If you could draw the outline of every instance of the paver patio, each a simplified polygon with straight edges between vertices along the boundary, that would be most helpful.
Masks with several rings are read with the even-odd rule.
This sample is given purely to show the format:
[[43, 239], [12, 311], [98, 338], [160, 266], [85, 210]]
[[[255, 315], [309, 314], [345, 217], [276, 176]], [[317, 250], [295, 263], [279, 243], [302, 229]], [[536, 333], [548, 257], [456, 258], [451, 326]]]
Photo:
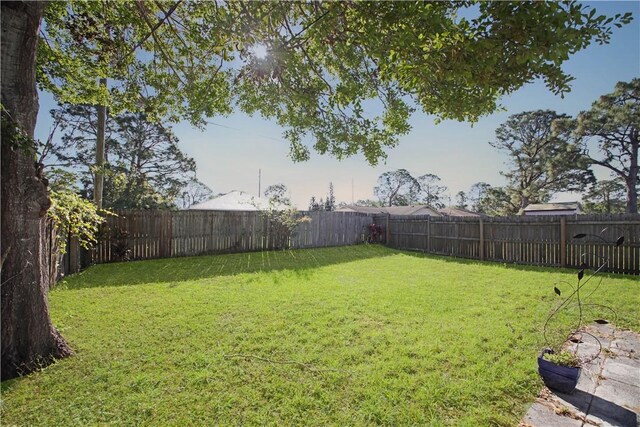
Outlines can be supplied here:
[[[584, 366], [576, 390], [571, 394], [557, 393], [545, 388], [525, 416], [520, 427], [555, 427], [610, 426], [635, 427], [640, 426], [640, 335], [631, 331], [617, 330], [610, 325], [595, 324], [588, 327], [586, 331], [598, 337], [602, 345], [602, 350], [597, 358]], [[583, 343], [579, 344], [578, 354], [582, 357], [597, 353], [599, 347], [595, 339], [585, 334], [582, 339]]]

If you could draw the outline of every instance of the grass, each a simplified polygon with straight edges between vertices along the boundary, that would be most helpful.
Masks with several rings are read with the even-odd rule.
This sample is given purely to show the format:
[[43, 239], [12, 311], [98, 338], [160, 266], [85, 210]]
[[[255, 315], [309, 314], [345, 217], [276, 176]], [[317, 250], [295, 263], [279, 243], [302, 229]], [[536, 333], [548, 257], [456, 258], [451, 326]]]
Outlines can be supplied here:
[[[543, 345], [540, 331], [546, 315], [555, 303], [554, 282], [575, 279], [572, 271], [517, 267], [433, 257], [369, 245], [350, 247], [169, 259], [95, 266], [66, 280], [49, 294], [53, 320], [77, 354], [25, 378], [2, 383], [2, 425], [60, 426], [105, 424], [130, 425], [516, 425], [542, 386], [536, 372], [536, 357]], [[592, 299], [617, 307], [619, 326], [640, 330], [638, 278], [610, 276]]]

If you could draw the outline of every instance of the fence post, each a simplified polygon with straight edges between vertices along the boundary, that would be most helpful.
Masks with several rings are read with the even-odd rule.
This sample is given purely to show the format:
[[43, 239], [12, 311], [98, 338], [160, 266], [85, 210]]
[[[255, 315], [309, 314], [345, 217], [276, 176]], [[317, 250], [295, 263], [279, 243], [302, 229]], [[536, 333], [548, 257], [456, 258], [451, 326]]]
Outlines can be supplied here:
[[479, 257], [480, 261], [485, 259], [484, 246], [484, 224], [482, 218], [480, 218], [479, 221]]
[[165, 246], [166, 250], [166, 257], [171, 257], [172, 255], [173, 230], [173, 212], [169, 211], [170, 212], [166, 212], [166, 242]]
[[387, 214], [386, 219], [386, 232], [385, 241], [386, 245], [390, 245], [391, 240], [390, 221], [390, 214]]
[[171, 212], [161, 211], [160, 214], [160, 224], [159, 247], [159, 256], [162, 258], [167, 258], [171, 257], [172, 225], [172, 216]]
[[566, 217], [561, 217], [560, 220], [560, 263], [561, 267], [566, 267], [567, 263], [566, 239]]
[[431, 216], [429, 215], [427, 218], [427, 252], [431, 253], [431, 229], [430, 225], [431, 219], [430, 221]]

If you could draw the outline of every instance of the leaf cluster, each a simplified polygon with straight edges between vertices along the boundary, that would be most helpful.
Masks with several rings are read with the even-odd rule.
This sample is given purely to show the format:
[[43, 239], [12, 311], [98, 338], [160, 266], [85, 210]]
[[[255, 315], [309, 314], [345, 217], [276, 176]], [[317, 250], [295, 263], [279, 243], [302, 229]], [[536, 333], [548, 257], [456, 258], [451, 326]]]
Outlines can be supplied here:
[[597, 182], [590, 186], [586, 192], [582, 195], [583, 205], [583, 211], [586, 213], [601, 213], [605, 214], [620, 213], [624, 213], [626, 205], [625, 200], [626, 192], [626, 188], [623, 182], [619, 179], [612, 179], [610, 180], [602, 180]]
[[560, 352], [548, 353], [543, 354], [544, 359], [549, 361], [558, 365], [569, 367], [580, 367], [581, 365], [580, 360], [576, 354], [568, 351], [558, 351]]
[[87, 249], [91, 247], [96, 243], [100, 227], [104, 220], [105, 215], [116, 215], [108, 210], [100, 210], [90, 201], [71, 191], [63, 189], [58, 190], [50, 190], [49, 193], [52, 203], [50, 208], [47, 212], [48, 217], [52, 222], [57, 232], [58, 246], [60, 252], [64, 253], [66, 240], [69, 236], [73, 236], [77, 237], [79, 242], [82, 247]]
[[1, 137], [2, 143], [11, 146], [11, 150], [19, 150], [30, 156], [33, 154], [37, 144], [24, 130], [19, 127], [14, 119], [10, 116], [9, 112], [5, 109], [4, 105], [0, 104], [0, 115], [1, 119], [0, 124]]
[[57, 127], [63, 134], [59, 140], [50, 139], [42, 151], [48, 152], [48, 165], [61, 167], [78, 174], [84, 197], [91, 198], [93, 190], [93, 178], [98, 171], [105, 176], [104, 206], [121, 209], [142, 208], [172, 208], [188, 199], [193, 203], [193, 197], [203, 198], [210, 195], [195, 178], [196, 167], [195, 160], [184, 153], [178, 146], [178, 140], [169, 126], [154, 122], [144, 113], [123, 113], [110, 116], [107, 122], [104, 166], [99, 169], [95, 166], [95, 148], [97, 136], [97, 117], [95, 108], [87, 105], [74, 105], [66, 104], [50, 112]]
[[284, 205], [273, 198], [270, 200], [267, 208], [261, 211], [262, 215], [266, 220], [268, 225], [267, 232], [269, 238], [276, 249], [289, 249], [291, 245], [291, 238], [295, 232], [295, 230], [299, 225], [311, 222], [311, 217], [301, 214], [296, 208], [291, 205]]
[[437, 175], [431, 174], [425, 174], [415, 178], [405, 169], [400, 169], [381, 174], [374, 189], [374, 194], [378, 199], [381, 206], [406, 206], [418, 203], [423, 203], [438, 208], [445, 207], [442, 199], [447, 187], [439, 184], [441, 180]]
[[[186, 119], [199, 126], [210, 116], [230, 113], [234, 108], [273, 119], [285, 129], [284, 136], [290, 143], [290, 156], [296, 160], [308, 160], [311, 150], [341, 158], [361, 153], [371, 165], [385, 157], [385, 150], [398, 144], [398, 136], [409, 132], [408, 116], [418, 107], [439, 119], [475, 120], [496, 110], [499, 97], [514, 91], [535, 79], [543, 79], [552, 92], [567, 93], [571, 77], [562, 71], [562, 62], [592, 42], [607, 43], [613, 27], [629, 23], [630, 15], [600, 16], [590, 6], [575, 2], [480, 2], [471, 19], [459, 18], [457, 12], [466, 12], [477, 6], [472, 2], [311, 2], [103, 2], [53, 2], [47, 7], [38, 56], [38, 75], [40, 87], [55, 94], [59, 101], [108, 105], [114, 112], [143, 111], [153, 118]], [[255, 45], [265, 46], [268, 55], [257, 57]], [[108, 78], [109, 88], [100, 87], [97, 78]]]
[[514, 205], [521, 209], [532, 203], [546, 202], [555, 191], [581, 191], [590, 183], [594, 182], [593, 174], [589, 167], [589, 163], [580, 145], [553, 130], [553, 124], [559, 120], [566, 120], [568, 116], [548, 110], [535, 110], [512, 115], [496, 131], [496, 140], [489, 143], [494, 147], [505, 152], [508, 156], [509, 170], [500, 173], [509, 181], [506, 191]]
[[628, 82], [617, 82], [613, 92], [602, 96], [592, 104], [591, 109], [582, 112], [575, 118], [565, 118], [554, 123], [554, 133], [567, 140], [573, 140], [573, 143], [582, 147], [588, 164], [599, 166], [606, 169], [624, 183], [627, 191], [627, 202], [626, 211], [630, 213], [637, 213], [637, 196], [640, 189], [640, 168], [638, 160], [640, 149], [640, 78], [635, 78]]

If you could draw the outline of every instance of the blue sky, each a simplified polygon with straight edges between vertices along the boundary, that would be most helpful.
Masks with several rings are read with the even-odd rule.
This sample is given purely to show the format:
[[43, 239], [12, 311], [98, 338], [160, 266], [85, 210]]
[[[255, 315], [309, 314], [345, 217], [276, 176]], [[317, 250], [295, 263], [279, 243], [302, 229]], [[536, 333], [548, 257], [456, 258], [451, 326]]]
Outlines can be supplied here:
[[[374, 167], [368, 165], [361, 154], [342, 161], [313, 153], [309, 162], [293, 163], [287, 156], [290, 145], [281, 137], [282, 129], [272, 122], [242, 114], [210, 118], [211, 123], [203, 132], [185, 123], [173, 126], [184, 151], [195, 158], [198, 168], [198, 178], [218, 193], [241, 190], [254, 194], [258, 193], [258, 169], [262, 171], [262, 192], [270, 184], [284, 183], [289, 189], [294, 203], [300, 208], [306, 208], [311, 196], [326, 197], [329, 181], [334, 183], [336, 200], [349, 203], [353, 200], [373, 198], [373, 189], [380, 174], [403, 167], [415, 176], [431, 173], [438, 175], [446, 186], [453, 202], [458, 191], [467, 191], [473, 183], [483, 181], [499, 187], [505, 183], [499, 172], [504, 168], [505, 156], [487, 143], [493, 139], [495, 130], [509, 115], [536, 109], [549, 109], [572, 115], [588, 108], [600, 95], [611, 92], [618, 81], [627, 81], [640, 76], [640, 2], [585, 2], [608, 16], [616, 13], [633, 12], [634, 19], [632, 23], [614, 31], [610, 44], [603, 46], [595, 44], [576, 54], [562, 68], [576, 78], [572, 83], [572, 91], [563, 98], [554, 95], [540, 82], [532, 83], [500, 101], [505, 110], [482, 118], [472, 126], [467, 123], [447, 121], [434, 125], [434, 117], [418, 113], [411, 118], [412, 132], [400, 138], [399, 146], [387, 151], [388, 159]], [[46, 139], [51, 124], [48, 111], [56, 106], [49, 94], [41, 93], [36, 139]], [[559, 194], [555, 200], [575, 200], [580, 196], [571, 194]], [[607, 172], [595, 170], [600, 178], [608, 177]]]

